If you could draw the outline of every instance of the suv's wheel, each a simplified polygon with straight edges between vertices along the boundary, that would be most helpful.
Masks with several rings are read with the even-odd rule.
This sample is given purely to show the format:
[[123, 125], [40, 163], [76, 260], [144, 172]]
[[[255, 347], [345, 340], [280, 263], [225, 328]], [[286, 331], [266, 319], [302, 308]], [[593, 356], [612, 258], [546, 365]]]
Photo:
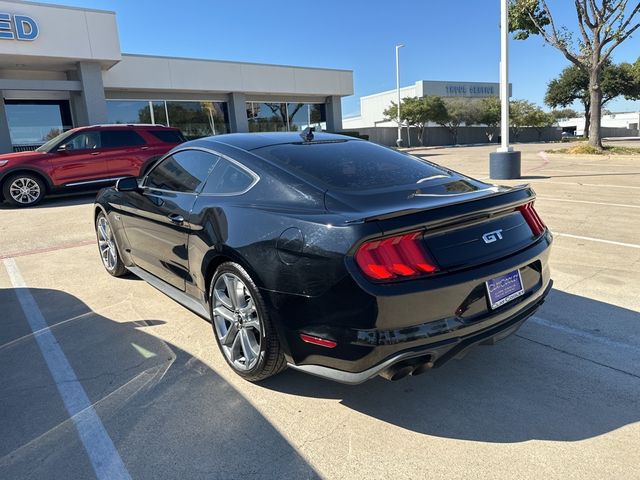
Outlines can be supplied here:
[[21, 207], [27, 207], [36, 205], [44, 198], [46, 191], [46, 186], [39, 176], [28, 173], [21, 173], [9, 176], [3, 184], [3, 197], [7, 200], [14, 206]]
[[226, 361], [236, 373], [249, 381], [257, 382], [280, 372], [286, 368], [286, 361], [282, 352], [275, 328], [271, 322], [262, 298], [255, 284], [245, 270], [238, 263], [228, 262], [220, 265], [213, 276], [209, 293], [213, 328], [217, 343]]
[[111, 227], [107, 217], [104, 213], [99, 213], [97, 217], [95, 226], [99, 250], [103, 265], [109, 274], [115, 277], [119, 277], [125, 275], [128, 271], [124, 265], [118, 251]]

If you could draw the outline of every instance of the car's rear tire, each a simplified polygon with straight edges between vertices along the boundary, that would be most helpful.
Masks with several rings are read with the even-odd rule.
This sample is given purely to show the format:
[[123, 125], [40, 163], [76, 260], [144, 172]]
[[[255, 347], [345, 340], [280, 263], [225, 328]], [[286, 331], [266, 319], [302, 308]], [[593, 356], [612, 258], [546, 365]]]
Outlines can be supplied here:
[[100, 212], [97, 216], [95, 226], [99, 251], [103, 265], [109, 274], [115, 277], [125, 276], [128, 272], [120, 256], [110, 223], [107, 217], [104, 213]]
[[30, 207], [36, 205], [42, 201], [46, 193], [46, 186], [44, 181], [37, 175], [25, 172], [9, 176], [4, 182], [2, 188], [2, 192], [5, 199], [12, 205], [16, 207]]
[[216, 269], [210, 284], [209, 296], [213, 329], [217, 344], [227, 363], [238, 375], [251, 382], [257, 382], [277, 374], [286, 369], [286, 361], [274, 326], [270, 319], [260, 292], [246, 270], [235, 262], [225, 262]]

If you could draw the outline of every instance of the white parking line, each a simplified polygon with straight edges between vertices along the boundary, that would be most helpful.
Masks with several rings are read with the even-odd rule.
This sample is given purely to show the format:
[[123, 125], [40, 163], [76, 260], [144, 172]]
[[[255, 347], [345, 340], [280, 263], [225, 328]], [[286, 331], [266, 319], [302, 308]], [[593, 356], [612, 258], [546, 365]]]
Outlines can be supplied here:
[[619, 207], [640, 209], [640, 205], [621, 204], [617, 203], [600, 202], [586, 201], [582, 200], [566, 199], [553, 197], [549, 197], [542, 195], [537, 195], [536, 199], [547, 200], [565, 202], [574, 203], [591, 204], [598, 205]]
[[553, 231], [553, 235], [557, 237], [566, 237], [576, 239], [596, 242], [631, 248], [640, 249], [640, 244], [626, 243], [608, 240], [590, 237], [576, 235], [564, 233], [560, 233]]
[[545, 181], [548, 179], [537, 180], [539, 179], [531, 179], [530, 182], [538, 182], [548, 184], [567, 185], [588, 186], [602, 188], [619, 188], [636, 189], [640, 189], [640, 186], [627, 186], [623, 185], [601, 184], [597, 184], [578, 182], [567, 182]]
[[[640, 174], [640, 171], [622, 172], [598, 171], [583, 171], [570, 169], [544, 168], [535, 172], [541, 174], [553, 173], [565, 173], [564, 177], [572, 177], [585, 175], [596, 176], [623, 175], [635, 175]], [[636, 167], [629, 166], [629, 168], [634, 168]], [[549, 175], [552, 177], [554, 175]]]
[[19, 302], [25, 315], [44, 358], [68, 413], [75, 426], [98, 480], [127, 479], [132, 479], [111, 439], [95, 410], [56, 338], [46, 322], [35, 300], [29, 290], [14, 259], [10, 258], [3, 261]]

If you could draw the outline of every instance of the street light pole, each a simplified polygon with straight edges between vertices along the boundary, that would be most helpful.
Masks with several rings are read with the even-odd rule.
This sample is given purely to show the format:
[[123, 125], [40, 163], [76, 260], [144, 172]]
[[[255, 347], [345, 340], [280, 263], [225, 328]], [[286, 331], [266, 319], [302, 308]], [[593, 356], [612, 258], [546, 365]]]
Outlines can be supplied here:
[[397, 121], [398, 125], [397, 134], [397, 138], [396, 143], [398, 147], [402, 147], [401, 124], [401, 106], [400, 85], [399, 62], [399, 49], [405, 46], [403, 44], [395, 45], [396, 61], [396, 76], [397, 98]]
[[501, 5], [500, 28], [501, 45], [500, 78], [501, 118], [501, 145], [496, 152], [490, 153], [490, 157], [489, 174], [491, 179], [518, 179], [521, 175], [521, 153], [513, 150], [509, 143], [509, 93], [510, 95], [508, 72], [508, 37], [509, 33], [508, 14], [508, 8], [509, 4], [508, 0], [500, 0]]

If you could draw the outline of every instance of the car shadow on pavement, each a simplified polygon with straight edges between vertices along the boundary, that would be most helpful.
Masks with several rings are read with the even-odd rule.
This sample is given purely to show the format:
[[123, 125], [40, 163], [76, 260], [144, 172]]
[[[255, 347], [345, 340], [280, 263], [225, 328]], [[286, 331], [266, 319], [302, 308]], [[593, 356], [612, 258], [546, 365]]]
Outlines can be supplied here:
[[[640, 420], [640, 376], [604, 366], [595, 360], [543, 343], [534, 335], [538, 332], [525, 325], [517, 334], [493, 346], [479, 346], [461, 360], [454, 360], [421, 376], [390, 382], [379, 377], [357, 386], [344, 385], [289, 370], [262, 383], [264, 387], [289, 394], [340, 400], [346, 407], [379, 420], [425, 435], [484, 442], [509, 443], [533, 440], [576, 441], [597, 437]], [[627, 331], [635, 332], [640, 324], [640, 314], [635, 312], [586, 298], [554, 291], [552, 310], [556, 310], [555, 317], [590, 314], [602, 317], [602, 322], [626, 324]], [[543, 334], [557, 337], [559, 332], [551, 330]], [[568, 336], [563, 341], [570, 343], [577, 341]], [[542, 308], [541, 315], [550, 318]]]
[[[148, 333], [165, 324], [162, 320], [118, 321], [97, 314], [76, 297], [56, 290], [34, 288], [29, 290], [121, 456], [132, 478], [221, 478], [225, 479], [264, 478], [320, 478], [316, 472], [258, 410], [209, 367], [188, 353]], [[3, 368], [0, 384], [1, 399], [0, 420], [3, 430], [0, 440], [0, 478], [90, 478], [93, 473], [73, 423], [68, 417], [38, 345], [18, 302], [15, 289], [0, 289], [0, 302], [5, 312], [0, 318], [0, 364]]]
[[[91, 192], [86, 192], [70, 193], [48, 196], [43, 199], [38, 205], [31, 207], [26, 207], [30, 209], [39, 209], [71, 206], [89, 204], [94, 203], [96, 196], [96, 191]], [[20, 210], [24, 207], [14, 207], [7, 201], [0, 201], [0, 210], [9, 210], [11, 209]]]

